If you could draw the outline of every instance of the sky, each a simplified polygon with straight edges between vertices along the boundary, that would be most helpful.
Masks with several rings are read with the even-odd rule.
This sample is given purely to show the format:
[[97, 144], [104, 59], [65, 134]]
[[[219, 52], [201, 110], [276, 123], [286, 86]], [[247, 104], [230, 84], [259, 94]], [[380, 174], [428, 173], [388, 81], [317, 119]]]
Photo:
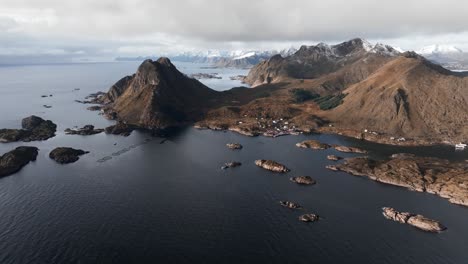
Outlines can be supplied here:
[[468, 52], [468, 1], [454, 0], [389, 0], [385, 1], [367, 0], [221, 0], [38, 0], [0, 0], [0, 64], [33, 61], [56, 62], [70, 60], [78, 61], [91, 60], [110, 60], [118, 56], [169, 56], [182, 52], [191, 52], [211, 50], [266, 49], [281, 49], [324, 42], [333, 44], [358, 37], [399, 47], [405, 50], [417, 50], [425, 46], [435, 44], [453, 45]]

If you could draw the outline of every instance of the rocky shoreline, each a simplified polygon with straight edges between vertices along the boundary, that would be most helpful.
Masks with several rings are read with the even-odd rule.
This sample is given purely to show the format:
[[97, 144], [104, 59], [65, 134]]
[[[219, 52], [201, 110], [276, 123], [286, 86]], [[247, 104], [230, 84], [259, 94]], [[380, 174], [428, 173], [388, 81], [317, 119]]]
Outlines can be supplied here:
[[375, 181], [387, 184], [403, 187], [413, 191], [424, 192], [434, 194], [447, 199], [451, 203], [468, 206], [468, 163], [464, 162], [454, 163], [443, 159], [419, 157], [409, 154], [394, 154], [391, 159], [378, 161], [365, 157], [350, 158], [345, 159], [344, 163], [336, 165], [328, 165], [327, 168], [334, 171], [342, 171], [357, 176], [363, 176]]

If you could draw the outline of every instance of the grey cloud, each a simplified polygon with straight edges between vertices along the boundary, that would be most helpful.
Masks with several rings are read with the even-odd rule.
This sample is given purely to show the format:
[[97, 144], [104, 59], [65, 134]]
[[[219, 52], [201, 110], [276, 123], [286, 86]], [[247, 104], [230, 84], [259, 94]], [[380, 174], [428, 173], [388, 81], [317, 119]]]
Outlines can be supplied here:
[[6, 49], [9, 45], [27, 48], [31, 46], [41, 47], [45, 50], [52, 49], [61, 49], [72, 52], [82, 50], [88, 55], [96, 55], [104, 49], [108, 53], [148, 52], [154, 46], [154, 54], [178, 50], [264, 46], [268, 43], [312, 43], [320, 41], [331, 42], [341, 41], [355, 37], [362, 37], [374, 40], [387, 41], [398, 46], [402, 43], [408, 46], [402, 48], [414, 48], [416, 39], [421, 46], [426, 41], [447, 41], [447, 35], [455, 38], [458, 44], [468, 46], [468, 25], [465, 18], [468, 13], [468, 2], [456, 0], [400, 0], [386, 1], [364, 0], [247, 0], [228, 1], [212, 0], [79, 0], [0, 0], [0, 47]]

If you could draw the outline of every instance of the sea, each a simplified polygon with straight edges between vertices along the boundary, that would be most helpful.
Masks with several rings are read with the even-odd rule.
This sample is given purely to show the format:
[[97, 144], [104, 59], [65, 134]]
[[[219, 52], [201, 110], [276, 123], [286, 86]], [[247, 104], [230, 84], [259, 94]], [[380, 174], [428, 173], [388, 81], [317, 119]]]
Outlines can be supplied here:
[[[349, 157], [358, 155], [337, 153], [334, 149], [318, 151], [296, 148], [295, 143], [308, 139], [315, 139], [325, 143], [359, 147], [368, 150], [371, 157], [382, 159], [394, 153], [413, 153], [418, 155], [440, 157], [455, 161], [468, 160], [468, 151], [455, 151], [452, 146], [414, 147], [398, 147], [376, 144], [336, 135], [315, 134], [272, 138], [243, 136], [235, 133], [182, 128], [162, 139], [136, 130], [129, 137], [101, 134], [90, 136], [64, 135], [64, 129], [91, 124], [101, 129], [112, 124], [96, 112], [86, 110], [87, 106], [76, 102], [97, 91], [107, 91], [118, 79], [135, 72], [140, 62], [116, 62], [110, 63], [0, 66], [0, 128], [19, 128], [23, 117], [34, 115], [51, 120], [58, 125], [56, 136], [46, 141], [10, 143], [0, 143], [0, 155], [19, 146], [35, 146], [40, 149], [38, 158], [13, 175], [0, 179], [0, 264], [35, 263], [217, 263], [401, 263], [448, 264], [468, 263], [468, 208], [456, 205], [434, 195], [409, 191], [403, 188], [381, 184], [364, 178], [327, 170], [324, 166], [335, 163], [325, 158], [331, 154]], [[384, 206], [421, 214], [440, 221], [449, 229], [439, 234], [427, 233], [412, 227], [387, 220], [381, 214]], [[219, 91], [245, 85], [228, 77], [248, 74], [246, 69], [220, 69], [201, 64], [174, 62], [181, 72], [187, 73], [217, 73], [223, 78], [200, 80], [210, 87]], [[72, 147], [91, 151], [72, 164], [60, 165], [47, 156], [55, 147]], [[255, 166], [255, 159], [273, 159], [289, 167], [291, 172], [283, 174], [269, 172]], [[313, 186], [299, 186], [289, 181], [289, 177], [309, 175], [318, 182]], [[302, 223], [297, 218], [303, 213], [317, 213], [322, 219], [314, 223]], [[303, 210], [290, 210], [279, 205], [282, 200], [293, 201], [303, 206]], [[245, 148], [237, 151], [228, 150], [225, 143], [241, 143]], [[242, 162], [240, 167], [222, 170], [223, 164], [232, 161]]]

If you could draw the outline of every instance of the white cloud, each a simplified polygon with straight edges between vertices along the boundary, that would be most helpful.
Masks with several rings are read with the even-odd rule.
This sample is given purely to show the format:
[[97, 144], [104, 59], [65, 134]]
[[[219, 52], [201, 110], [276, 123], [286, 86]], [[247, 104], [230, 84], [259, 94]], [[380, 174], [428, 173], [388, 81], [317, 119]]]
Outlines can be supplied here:
[[209, 0], [181, 0], [175, 1], [157, 0], [0, 0], [0, 47], [4, 49], [18, 47], [34, 51], [34, 47], [40, 46], [44, 50], [64, 50], [67, 54], [82, 50], [82, 55], [104, 51], [119, 53], [144, 55], [157, 54], [167, 54], [175, 51], [184, 50], [221, 48], [226, 49], [280, 47], [285, 48], [291, 45], [308, 44], [320, 41], [333, 42], [343, 41], [355, 37], [362, 37], [392, 44], [407, 49], [415, 49], [425, 45], [443, 42], [448, 42], [468, 50], [468, 25], [465, 18], [468, 13], [468, 2], [456, 0], [400, 0], [386, 1], [364, 0], [241, 0], [231, 1]]

